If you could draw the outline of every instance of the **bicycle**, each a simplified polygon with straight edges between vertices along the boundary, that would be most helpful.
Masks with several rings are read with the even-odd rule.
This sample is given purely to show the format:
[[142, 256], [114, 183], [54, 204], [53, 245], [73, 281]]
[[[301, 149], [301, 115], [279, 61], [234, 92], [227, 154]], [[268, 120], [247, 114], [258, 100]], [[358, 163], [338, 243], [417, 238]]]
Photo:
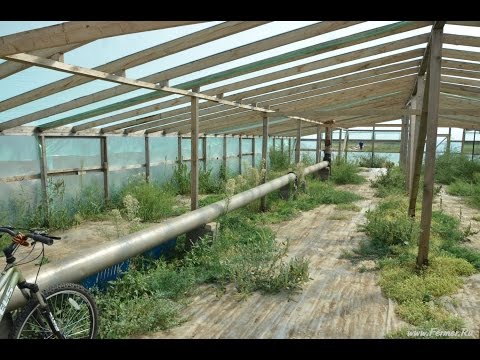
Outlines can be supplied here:
[[[16, 286], [20, 289], [21, 293], [27, 300], [27, 304], [21, 309], [17, 311], [8, 338], [39, 338], [43, 339], [56, 338], [64, 339], [71, 338], [85, 338], [92, 339], [97, 336], [98, 328], [98, 311], [95, 301], [87, 289], [80, 285], [72, 283], [64, 283], [53, 286], [45, 290], [40, 290], [36, 283], [44, 258], [44, 245], [52, 245], [59, 237], [50, 236], [46, 233], [33, 230], [26, 234], [13, 231], [18, 229], [10, 227], [0, 227], [0, 232], [12, 236], [12, 242], [3, 250], [6, 260], [6, 265], [0, 276], [0, 323], [3, 318]], [[34, 283], [28, 283], [17, 266], [32, 262], [36, 260], [41, 256], [39, 267]], [[31, 250], [24, 258], [17, 262], [14, 255], [20, 246], [32, 246]], [[42, 249], [39, 255], [32, 260], [25, 261], [32, 253], [37, 243], [41, 243]]]

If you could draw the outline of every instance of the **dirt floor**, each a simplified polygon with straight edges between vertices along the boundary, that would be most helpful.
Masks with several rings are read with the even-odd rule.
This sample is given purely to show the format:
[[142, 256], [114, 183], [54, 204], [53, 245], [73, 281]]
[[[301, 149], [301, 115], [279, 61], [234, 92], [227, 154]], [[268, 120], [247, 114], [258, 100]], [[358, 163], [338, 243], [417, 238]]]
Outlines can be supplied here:
[[[166, 331], [141, 336], [141, 338], [383, 338], [386, 333], [399, 329], [403, 324], [394, 314], [393, 303], [382, 296], [380, 289], [376, 284], [379, 276], [374, 272], [358, 272], [359, 267], [367, 268], [373, 265], [370, 261], [353, 266], [349, 260], [339, 259], [343, 252], [357, 247], [359, 242], [365, 235], [357, 231], [357, 225], [365, 221], [364, 213], [379, 200], [373, 197], [373, 192], [368, 183], [360, 185], [349, 185], [344, 187], [363, 195], [365, 199], [355, 203], [361, 208], [360, 212], [335, 210], [335, 205], [323, 205], [311, 211], [305, 212], [293, 220], [273, 226], [279, 240], [290, 239], [289, 255], [308, 258], [310, 262], [310, 280], [299, 293], [289, 297], [285, 294], [273, 295], [263, 295], [255, 293], [245, 299], [240, 299], [233, 289], [227, 289], [226, 293], [219, 297], [213, 287], [204, 286], [199, 294], [193, 298], [184, 315], [188, 320], [180, 326]], [[368, 178], [374, 177], [378, 170], [374, 170], [362, 172]]]
[[[365, 212], [380, 200], [374, 196], [368, 182], [361, 185], [346, 185], [341, 188], [355, 192], [366, 198], [355, 203], [361, 208], [360, 212], [338, 210], [335, 205], [323, 205], [313, 210], [301, 214], [292, 220], [272, 226], [279, 241], [290, 239], [289, 256], [304, 257], [310, 260], [310, 280], [299, 293], [289, 296], [284, 294], [272, 295], [253, 294], [245, 298], [240, 297], [231, 287], [222, 295], [212, 286], [202, 286], [193, 298], [183, 314], [187, 321], [180, 326], [166, 331], [138, 336], [142, 338], [382, 338], [388, 333], [407, 325], [397, 318], [394, 312], [394, 303], [383, 297], [377, 283], [378, 273], [364, 270], [375, 266], [371, 260], [353, 266], [349, 260], [340, 259], [343, 252], [356, 248], [365, 235], [358, 231], [358, 225], [365, 221]], [[62, 239], [46, 249], [46, 255], [51, 263], [87, 247], [110, 241], [130, 232], [130, 224], [123, 220], [117, 222], [109, 220], [100, 222], [87, 222], [58, 234]], [[442, 298], [446, 307], [453, 313], [460, 315], [466, 322], [468, 329], [476, 329], [480, 323], [480, 273], [466, 279], [464, 287], [454, 296]], [[457, 197], [449, 195], [442, 189], [440, 196], [435, 199], [435, 208], [440, 208], [454, 216], [462, 214], [461, 218], [464, 228], [470, 224], [473, 231], [480, 230], [480, 223], [472, 219], [480, 212], [469, 207]], [[470, 235], [467, 245], [480, 249], [480, 234]], [[364, 169], [361, 174], [368, 179], [374, 178], [382, 169]], [[38, 267], [32, 263], [21, 267], [26, 275], [36, 272]]]

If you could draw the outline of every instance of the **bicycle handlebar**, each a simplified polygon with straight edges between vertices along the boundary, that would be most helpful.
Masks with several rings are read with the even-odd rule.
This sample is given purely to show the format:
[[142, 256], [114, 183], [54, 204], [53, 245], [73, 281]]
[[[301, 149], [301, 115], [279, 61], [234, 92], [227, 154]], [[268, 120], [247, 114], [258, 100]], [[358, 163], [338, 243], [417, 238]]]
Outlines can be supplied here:
[[[28, 233], [24, 235], [28, 238], [31, 238], [32, 240], [40, 242], [46, 245], [52, 245], [54, 239], [57, 240], [61, 239], [60, 237], [50, 236], [49, 236], [45, 234], [39, 234], [34, 232], [32, 233]], [[14, 228], [10, 227], [0, 227], [0, 232], [6, 233], [14, 237], [18, 235], [14, 230]]]
[[26, 236], [32, 239], [32, 240], [40, 242], [46, 245], [52, 245], [53, 243], [53, 239], [48, 237], [37, 234], [27, 234], [24, 236]]

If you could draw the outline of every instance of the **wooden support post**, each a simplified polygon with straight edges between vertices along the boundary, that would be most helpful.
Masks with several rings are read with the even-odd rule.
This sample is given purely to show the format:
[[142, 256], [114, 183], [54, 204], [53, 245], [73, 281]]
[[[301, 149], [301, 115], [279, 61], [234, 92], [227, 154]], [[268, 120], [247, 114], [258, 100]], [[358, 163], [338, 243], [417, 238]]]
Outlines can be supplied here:
[[291, 140], [292, 140], [290, 136], [288, 139], [288, 161], [290, 165], [291, 163]]
[[252, 136], [252, 145], [251, 149], [252, 153], [252, 166], [254, 169], [255, 165], [255, 136]]
[[428, 112], [427, 123], [427, 143], [425, 163], [425, 170], [421, 220], [420, 239], [417, 260], [417, 266], [421, 266], [428, 265], [428, 259], [430, 230], [432, 214], [432, 209], [435, 167], [436, 149], [438, 120], [440, 89], [441, 66], [442, 56], [442, 43], [443, 27], [437, 28], [434, 27], [432, 31], [431, 46], [431, 52], [429, 70]]
[[44, 221], [46, 225], [48, 225], [49, 213], [48, 188], [47, 187], [48, 183], [47, 172], [48, 168], [47, 167], [46, 151], [45, 136], [41, 134], [38, 138], [40, 147], [39, 151], [40, 163], [40, 169], [41, 189], [43, 205], [45, 209], [45, 216]]
[[239, 174], [242, 174], [242, 136], [240, 133], [239, 138], [239, 148], [238, 152], [239, 164]]
[[277, 137], [273, 136], [273, 149], [276, 150], [276, 138]]
[[180, 164], [181, 166], [183, 160], [182, 149], [182, 135], [179, 134], [177, 138], [178, 138], [178, 154], [177, 161], [180, 167]]
[[419, 95], [418, 91], [422, 91], [422, 111], [421, 118], [417, 122], [418, 126], [414, 133], [416, 137], [413, 142], [415, 146], [412, 150], [412, 160], [410, 176], [411, 180], [409, 187], [409, 204], [408, 215], [415, 218], [416, 208], [416, 203], [418, 192], [422, 163], [424, 153], [425, 141], [427, 130], [428, 104], [429, 98], [428, 94], [430, 85], [430, 74], [429, 71], [425, 82], [419, 78], [417, 96]]
[[476, 130], [474, 130], [473, 140], [472, 147], [472, 154], [471, 159], [473, 162], [474, 158], [475, 150], [476, 134]]
[[223, 158], [222, 156], [224, 170], [226, 176], [227, 170], [227, 135], [224, 135], [223, 138]]
[[[268, 138], [268, 128], [269, 126], [268, 117], [267, 113], [263, 113], [263, 125], [262, 148], [262, 166], [264, 166], [265, 171], [262, 179], [262, 183], [265, 183], [267, 178], [267, 173], [268, 169], [267, 162]], [[266, 196], [265, 196], [261, 198], [260, 209], [260, 211], [265, 212], [267, 209]]]
[[340, 159], [342, 152], [342, 129], [340, 129], [339, 131], [339, 135], [338, 142], [339, 140], [338, 149], [338, 159]]
[[345, 161], [347, 161], [348, 147], [347, 149], [348, 145], [349, 135], [349, 130], [347, 129], [345, 133], [343, 144], [343, 152]]
[[297, 120], [297, 133], [296, 137], [295, 156], [295, 162], [296, 164], [300, 162], [300, 158], [301, 142], [301, 120]]
[[[410, 145], [411, 147], [409, 164], [410, 168], [409, 171], [408, 188], [411, 200], [412, 198], [412, 191], [415, 192], [414, 198], [415, 202], [418, 189], [418, 183], [417, 185], [417, 189], [413, 189], [414, 177], [419, 179], [421, 166], [423, 157], [425, 136], [426, 136], [426, 123], [422, 129], [422, 133], [419, 137], [419, 133], [421, 126], [421, 122], [426, 122], [427, 117], [428, 98], [425, 94], [427, 93], [428, 79], [429, 74], [427, 72], [427, 86], [424, 78], [418, 75], [417, 82], [417, 94], [411, 101], [411, 107], [413, 110], [418, 108], [421, 103], [422, 105], [422, 114], [420, 119], [415, 115], [410, 115]], [[418, 148], [418, 138], [422, 139], [420, 148]], [[416, 162], [418, 158], [420, 162]], [[418, 150], [421, 152], [417, 154]], [[412, 216], [414, 216], [414, 209]]]
[[448, 137], [447, 139], [446, 152], [449, 153], [450, 153], [451, 147], [451, 127], [449, 127]]
[[149, 183], [150, 177], [150, 160], [149, 141], [149, 137], [146, 133], [144, 138], [145, 140], [145, 172], [146, 182]]
[[207, 136], [205, 135], [203, 139], [202, 152], [203, 161], [204, 165], [204, 170], [206, 173], [207, 169]]
[[400, 148], [399, 159], [399, 164], [401, 168], [401, 169], [405, 171], [405, 166], [407, 151], [407, 118], [408, 117], [404, 116], [402, 117], [401, 136]]
[[410, 166], [411, 152], [412, 152], [410, 136], [411, 134], [411, 130], [410, 117], [408, 114], [406, 117], [406, 127], [407, 125], [406, 132], [406, 156], [404, 161], [405, 167], [405, 180], [406, 178], [405, 185], [405, 191], [408, 193], [410, 190]]
[[461, 154], [465, 153], [464, 152], [464, 145], [465, 141], [466, 129], [463, 129], [462, 135], [461, 148]]
[[373, 166], [374, 161], [375, 145], [375, 126], [373, 126], [372, 133], [372, 152], [371, 156], [372, 168]]
[[284, 151], [284, 138], [282, 135], [281, 140], [281, 153], [283, 157]]
[[100, 138], [100, 139], [101, 161], [103, 173], [104, 192], [104, 196], [105, 202], [108, 202], [109, 198], [109, 170], [108, 153], [107, 138], [108, 137], [104, 136]]
[[316, 163], [319, 163], [321, 158], [321, 129], [320, 125], [317, 125], [317, 129], [316, 146], [316, 154], [315, 159]]
[[326, 168], [320, 170], [319, 173], [320, 179], [323, 181], [328, 180], [331, 170], [331, 158], [332, 132], [332, 128], [330, 127], [326, 127], [325, 130], [325, 141], [324, 154], [323, 161], [328, 161], [330, 165]]
[[[199, 174], [198, 163], [198, 149], [199, 127], [199, 99], [196, 97], [191, 97], [191, 211], [198, 209]], [[199, 92], [198, 88], [191, 90], [194, 92]]]

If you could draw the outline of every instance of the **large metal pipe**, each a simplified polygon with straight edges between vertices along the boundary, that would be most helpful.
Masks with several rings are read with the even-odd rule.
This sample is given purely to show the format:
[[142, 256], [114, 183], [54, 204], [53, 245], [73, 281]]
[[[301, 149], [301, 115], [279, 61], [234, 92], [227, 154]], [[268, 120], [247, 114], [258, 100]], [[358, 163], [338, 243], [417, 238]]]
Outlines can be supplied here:
[[[46, 265], [39, 276], [37, 282], [41, 289], [64, 282], [77, 282], [127, 259], [145, 252], [177, 236], [192, 230], [212, 221], [221, 215], [242, 207], [253, 201], [262, 197], [271, 192], [277, 190], [295, 180], [296, 176], [293, 172], [233, 196], [229, 199], [225, 199], [204, 207], [165, 221], [155, 226], [120, 238], [111, 242], [83, 250], [54, 264]], [[23, 305], [26, 301], [17, 288], [7, 309], [13, 310]], [[324, 161], [303, 169], [306, 175], [328, 166], [328, 162]], [[27, 280], [33, 281], [34, 276], [30, 276]]]

